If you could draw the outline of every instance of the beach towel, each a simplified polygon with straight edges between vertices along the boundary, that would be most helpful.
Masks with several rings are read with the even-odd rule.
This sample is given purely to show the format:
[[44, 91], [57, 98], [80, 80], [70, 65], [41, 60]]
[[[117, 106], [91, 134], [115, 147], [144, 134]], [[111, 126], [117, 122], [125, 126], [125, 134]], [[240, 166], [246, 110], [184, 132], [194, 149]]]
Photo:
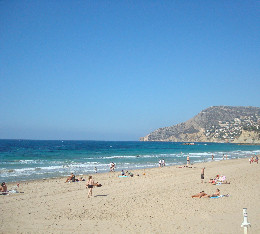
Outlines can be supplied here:
[[222, 195], [214, 197], [209, 197], [212, 198], [216, 198], [229, 197], [231, 195], [227, 194], [226, 195]]
[[121, 177], [129, 177], [127, 176], [118, 176]]

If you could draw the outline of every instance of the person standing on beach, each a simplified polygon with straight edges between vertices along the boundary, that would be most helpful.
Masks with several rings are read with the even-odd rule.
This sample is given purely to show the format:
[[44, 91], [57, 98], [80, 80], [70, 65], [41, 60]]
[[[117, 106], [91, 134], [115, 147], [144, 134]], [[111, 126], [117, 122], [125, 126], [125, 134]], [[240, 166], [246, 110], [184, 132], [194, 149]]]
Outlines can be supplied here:
[[165, 165], [165, 160], [163, 158], [162, 163], [163, 168]]
[[115, 165], [113, 161], [111, 164], [110, 162], [110, 172], [114, 172], [115, 170]]
[[228, 159], [228, 155], [226, 153], [226, 161]]
[[223, 161], [224, 159], [224, 153], [223, 155]]
[[204, 183], [204, 172], [205, 168], [204, 166], [201, 170], [201, 183]]
[[112, 172], [115, 172], [115, 164], [116, 163], [112, 162]]
[[94, 185], [94, 181], [92, 177], [93, 176], [89, 176], [89, 178], [87, 182], [86, 186], [89, 190], [88, 195], [88, 197], [89, 199], [91, 195], [92, 197], [92, 192]]
[[190, 163], [189, 154], [187, 157], [187, 166], [191, 164]]
[[212, 162], [214, 159], [214, 155], [212, 153]]

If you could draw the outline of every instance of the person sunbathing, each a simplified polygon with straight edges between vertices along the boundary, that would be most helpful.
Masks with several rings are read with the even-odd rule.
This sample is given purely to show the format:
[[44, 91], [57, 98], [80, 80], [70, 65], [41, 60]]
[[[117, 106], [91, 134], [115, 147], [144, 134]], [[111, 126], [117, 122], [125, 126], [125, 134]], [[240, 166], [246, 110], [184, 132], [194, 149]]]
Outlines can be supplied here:
[[218, 188], [215, 193], [211, 195], [207, 195], [206, 197], [208, 198], [221, 196], [220, 195], [220, 191]]
[[217, 180], [216, 178], [214, 179], [210, 179], [209, 182], [210, 183], [213, 185], [220, 184], [229, 184], [231, 183], [225, 180]]
[[75, 179], [75, 181], [78, 181], [76, 182], [80, 181], [84, 181], [86, 180], [82, 177], [79, 177], [79, 179]]
[[192, 198], [197, 197], [199, 198], [209, 196], [203, 191], [200, 192], [200, 193], [193, 195], [192, 194]]

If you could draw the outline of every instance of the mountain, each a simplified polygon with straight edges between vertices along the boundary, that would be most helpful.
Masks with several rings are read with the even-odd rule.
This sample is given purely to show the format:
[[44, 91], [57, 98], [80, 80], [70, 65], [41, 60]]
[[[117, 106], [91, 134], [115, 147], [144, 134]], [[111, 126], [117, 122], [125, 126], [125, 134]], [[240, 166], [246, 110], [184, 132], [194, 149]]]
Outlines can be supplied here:
[[204, 110], [188, 121], [168, 127], [160, 128], [144, 137], [140, 137], [140, 141], [159, 141], [182, 142], [222, 142], [245, 143], [260, 143], [260, 107], [249, 107], [217, 106], [213, 106]]

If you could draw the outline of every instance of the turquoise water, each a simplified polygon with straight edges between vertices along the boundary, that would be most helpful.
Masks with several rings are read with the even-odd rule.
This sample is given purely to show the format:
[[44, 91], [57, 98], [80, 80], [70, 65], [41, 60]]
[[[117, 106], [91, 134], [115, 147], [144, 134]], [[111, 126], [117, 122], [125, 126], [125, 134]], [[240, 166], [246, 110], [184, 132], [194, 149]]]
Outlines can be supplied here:
[[246, 157], [260, 153], [260, 145], [244, 145], [228, 144], [206, 143], [198, 143], [194, 145], [182, 145], [182, 143], [164, 142], [145, 142], [93, 141], [43, 141], [21, 140], [0, 140], [0, 181], [6, 182], [39, 179], [66, 176], [73, 172], [77, 175], [93, 173], [96, 166], [98, 173], [109, 172], [109, 163], [113, 161], [116, 165], [116, 170], [128, 169], [149, 168], [158, 166], [159, 159], [165, 159], [167, 165], [176, 165], [186, 163], [186, 158], [189, 153], [191, 163], [196, 163], [206, 161], [211, 161], [211, 155], [214, 154], [215, 160], [222, 160], [223, 154], [228, 155], [229, 159]]

